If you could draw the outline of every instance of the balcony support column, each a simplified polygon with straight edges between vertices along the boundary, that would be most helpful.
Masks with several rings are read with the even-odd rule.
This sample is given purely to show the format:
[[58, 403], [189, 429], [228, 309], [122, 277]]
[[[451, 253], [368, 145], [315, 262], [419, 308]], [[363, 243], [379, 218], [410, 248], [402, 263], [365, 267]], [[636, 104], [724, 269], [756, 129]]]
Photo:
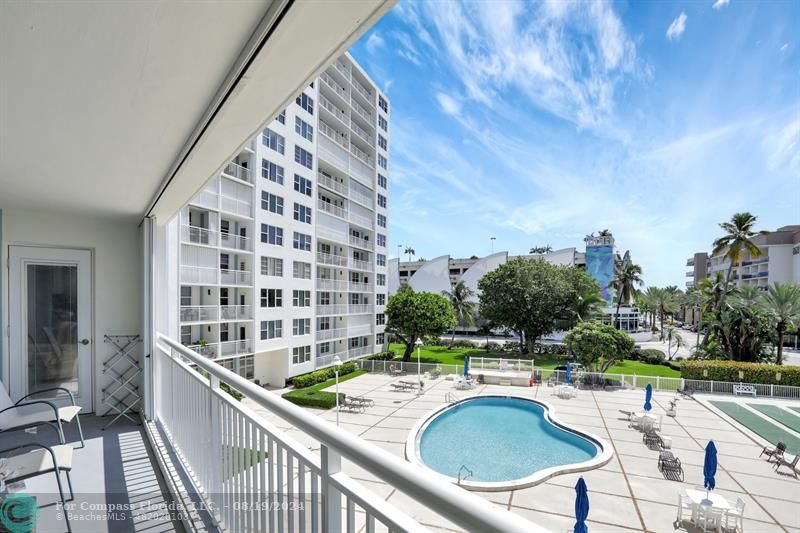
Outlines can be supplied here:
[[321, 480], [322, 524], [321, 531], [342, 531], [341, 523], [342, 493], [330, 483], [330, 477], [335, 474], [341, 472], [341, 455], [335, 450], [322, 443], [320, 448], [321, 464]]

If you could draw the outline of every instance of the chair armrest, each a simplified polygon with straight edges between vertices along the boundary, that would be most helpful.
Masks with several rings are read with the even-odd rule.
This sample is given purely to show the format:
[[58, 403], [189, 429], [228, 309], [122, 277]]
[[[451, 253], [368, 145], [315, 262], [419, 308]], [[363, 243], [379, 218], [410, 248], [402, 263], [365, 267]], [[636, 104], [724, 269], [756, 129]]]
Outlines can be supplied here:
[[57, 406], [51, 402], [44, 400], [34, 400], [36, 401], [27, 402], [23, 404], [15, 404], [7, 408], [0, 410], [0, 414], [10, 410], [32, 405], [39, 404], [43, 404], [48, 406], [53, 409], [54, 416], [54, 420], [59, 420], [59, 414]]
[[19, 399], [15, 404], [20, 404], [24, 400], [33, 396], [47, 392], [56, 391], [61, 391], [65, 392], [69, 396], [72, 407], [76, 405], [74, 399], [72, 392], [65, 388], [61, 387], [54, 387], [52, 388], [44, 389], [29, 394]]
[[31, 447], [43, 449], [48, 450], [53, 457], [54, 461], [55, 459], [54, 453], [50, 447], [37, 443], [28, 443], [16, 446], [11, 448], [0, 450], [0, 454], [11, 452]]

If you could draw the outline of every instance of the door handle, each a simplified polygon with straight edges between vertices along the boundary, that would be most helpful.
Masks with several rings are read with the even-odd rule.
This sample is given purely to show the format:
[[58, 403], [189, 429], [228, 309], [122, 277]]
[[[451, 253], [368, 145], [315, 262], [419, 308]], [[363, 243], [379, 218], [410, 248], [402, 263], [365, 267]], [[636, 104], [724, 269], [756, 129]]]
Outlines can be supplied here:
[[79, 342], [83, 345], [87, 345], [90, 344], [90, 340], [88, 339], [83, 339]]

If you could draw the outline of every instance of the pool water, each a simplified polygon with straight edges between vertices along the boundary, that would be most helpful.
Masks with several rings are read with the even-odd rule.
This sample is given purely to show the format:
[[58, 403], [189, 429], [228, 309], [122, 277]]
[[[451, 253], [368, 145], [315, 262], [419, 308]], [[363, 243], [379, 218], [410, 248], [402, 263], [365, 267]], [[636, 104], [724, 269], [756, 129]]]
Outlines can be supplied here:
[[457, 478], [460, 467], [464, 465], [473, 472], [467, 479], [471, 481], [496, 482], [522, 479], [548, 467], [585, 462], [600, 453], [599, 447], [592, 441], [554, 425], [546, 419], [543, 406], [535, 402], [517, 398], [488, 397], [466, 400], [434, 417], [424, 429], [419, 442], [420, 459], [430, 468], [449, 477]]

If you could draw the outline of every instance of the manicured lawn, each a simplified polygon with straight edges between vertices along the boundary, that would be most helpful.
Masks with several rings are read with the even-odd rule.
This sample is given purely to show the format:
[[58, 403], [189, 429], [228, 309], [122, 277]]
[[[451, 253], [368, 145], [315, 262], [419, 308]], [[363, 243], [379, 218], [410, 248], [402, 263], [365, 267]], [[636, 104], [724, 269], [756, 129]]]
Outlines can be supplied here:
[[[423, 346], [420, 350], [420, 360], [424, 363], [463, 365], [465, 356], [493, 358], [516, 359], [513, 355], [489, 351], [479, 348], [455, 348], [449, 349], [444, 346]], [[662, 365], [652, 365], [638, 361], [624, 360], [623, 362], [610, 368], [607, 373], [634, 374], [645, 376], [679, 377], [681, 372]], [[565, 364], [565, 358], [561, 356], [543, 354], [534, 356], [534, 363], [537, 368], [552, 369], [557, 366]], [[394, 343], [390, 345], [390, 350], [396, 353], [398, 358], [402, 357], [404, 350], [404, 345]], [[410, 359], [415, 362], [417, 358], [416, 349]]]
[[[303, 389], [295, 389], [283, 394], [282, 397], [298, 405], [328, 409], [335, 406], [336, 398], [336, 393], [322, 390], [335, 385], [337, 379], [333, 378], [328, 380]], [[364, 370], [357, 370], [339, 378], [339, 383], [352, 379], [367, 372]]]

